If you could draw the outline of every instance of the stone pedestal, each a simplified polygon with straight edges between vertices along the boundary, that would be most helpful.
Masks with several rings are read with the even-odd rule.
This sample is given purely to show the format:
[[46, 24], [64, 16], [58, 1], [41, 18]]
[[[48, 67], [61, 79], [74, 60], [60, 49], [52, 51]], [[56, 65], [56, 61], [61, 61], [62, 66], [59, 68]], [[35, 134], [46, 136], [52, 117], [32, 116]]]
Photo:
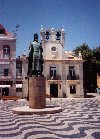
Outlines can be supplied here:
[[22, 98], [27, 98], [28, 96], [28, 78], [23, 80], [22, 81]]
[[9, 91], [9, 95], [12, 96], [16, 96], [16, 85], [17, 84], [13, 83]]
[[40, 109], [45, 108], [46, 104], [46, 90], [45, 85], [46, 87], [45, 82], [45, 78], [44, 77], [40, 77], [32, 76], [33, 77], [29, 77], [29, 87], [28, 85], [29, 89], [28, 87], [29, 95], [29, 107], [35, 109]]

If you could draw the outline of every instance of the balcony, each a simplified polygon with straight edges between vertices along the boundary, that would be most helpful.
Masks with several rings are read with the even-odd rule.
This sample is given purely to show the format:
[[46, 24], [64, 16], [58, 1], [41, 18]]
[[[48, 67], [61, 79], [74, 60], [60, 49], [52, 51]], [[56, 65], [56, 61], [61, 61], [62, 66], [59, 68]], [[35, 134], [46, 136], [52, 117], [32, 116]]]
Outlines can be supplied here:
[[79, 80], [79, 75], [72, 76], [68, 75], [67, 78], [67, 80]]
[[8, 73], [0, 72], [0, 80], [4, 80], [2, 79], [7, 80], [11, 79], [11, 73], [9, 71]]
[[18, 80], [22, 80], [23, 79], [22, 74], [23, 73], [17, 73], [16, 76], [17, 81]]
[[52, 76], [48, 75], [47, 76], [47, 80], [61, 80], [61, 75]]

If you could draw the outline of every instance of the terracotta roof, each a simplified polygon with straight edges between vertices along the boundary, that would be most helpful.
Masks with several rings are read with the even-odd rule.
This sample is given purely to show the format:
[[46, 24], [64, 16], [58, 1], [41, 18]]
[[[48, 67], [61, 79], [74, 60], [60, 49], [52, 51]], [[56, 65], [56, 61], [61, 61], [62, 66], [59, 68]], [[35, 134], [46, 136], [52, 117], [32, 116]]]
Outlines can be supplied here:
[[8, 31], [8, 30], [3, 27], [4, 26], [0, 24], [0, 29], [3, 29], [4, 31], [4, 35], [10, 36], [8, 35], [12, 36], [10, 35], [14, 35], [9, 32]]
[[5, 31], [5, 29], [0, 23], [0, 29], [4, 29]]

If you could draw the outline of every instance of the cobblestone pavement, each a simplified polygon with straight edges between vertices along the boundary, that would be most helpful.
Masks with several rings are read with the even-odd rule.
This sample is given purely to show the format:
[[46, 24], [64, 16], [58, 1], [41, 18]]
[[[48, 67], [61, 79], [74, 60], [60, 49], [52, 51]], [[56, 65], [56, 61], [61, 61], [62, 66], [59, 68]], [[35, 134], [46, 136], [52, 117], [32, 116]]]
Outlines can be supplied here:
[[54, 114], [34, 115], [21, 115], [13, 114], [12, 112], [12, 108], [20, 106], [24, 106], [29, 104], [25, 101], [20, 100], [17, 102], [12, 101], [8, 101], [2, 102], [4, 101], [0, 100], [0, 139], [79, 139], [77, 138], [86, 139], [100, 139], [100, 98], [94, 97], [96, 98], [72, 99], [52, 99], [51, 102], [48, 98], [47, 101], [47, 105], [57, 105], [62, 107], [63, 111], [59, 113]]

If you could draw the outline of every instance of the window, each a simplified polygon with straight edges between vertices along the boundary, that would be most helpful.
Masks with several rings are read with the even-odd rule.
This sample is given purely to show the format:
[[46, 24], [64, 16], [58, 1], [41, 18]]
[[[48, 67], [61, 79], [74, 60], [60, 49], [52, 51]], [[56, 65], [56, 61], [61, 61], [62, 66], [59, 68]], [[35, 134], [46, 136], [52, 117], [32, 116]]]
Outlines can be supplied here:
[[9, 70], [10, 69], [4, 69], [4, 76], [8, 76]]
[[76, 86], [75, 85], [71, 85], [70, 88], [70, 94], [76, 94]]
[[56, 67], [51, 67], [50, 65], [50, 77], [55, 76], [56, 76]]
[[69, 66], [69, 74], [71, 77], [75, 76], [75, 66]]
[[10, 58], [10, 46], [6, 45], [4, 45], [3, 48], [3, 57], [6, 58]]
[[19, 75], [22, 73], [22, 62], [20, 60], [19, 64], [17, 61], [16, 64], [16, 74]]

